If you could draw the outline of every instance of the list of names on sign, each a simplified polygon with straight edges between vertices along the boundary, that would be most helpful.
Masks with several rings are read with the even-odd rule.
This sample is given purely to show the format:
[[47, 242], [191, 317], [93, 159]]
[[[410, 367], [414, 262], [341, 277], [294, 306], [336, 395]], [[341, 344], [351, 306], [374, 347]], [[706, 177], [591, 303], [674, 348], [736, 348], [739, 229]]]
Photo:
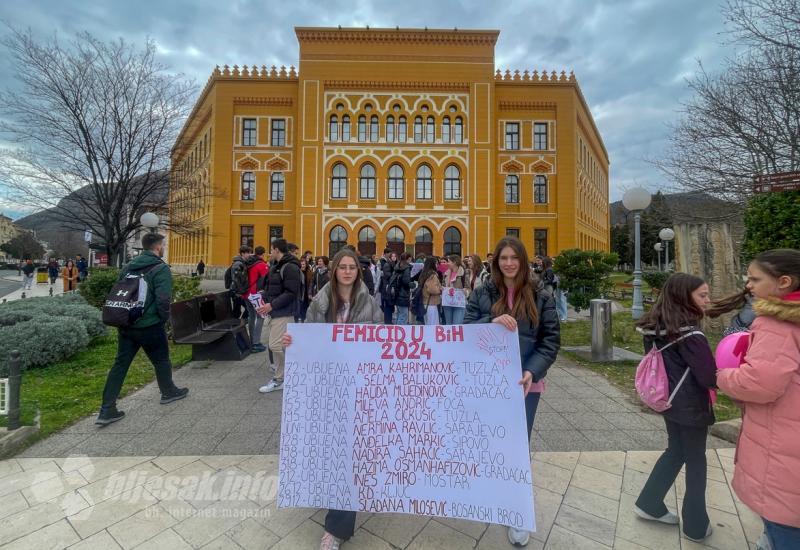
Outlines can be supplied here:
[[521, 374], [518, 335], [499, 325], [427, 326], [316, 324], [290, 324], [288, 331], [294, 340], [287, 350], [281, 428], [278, 506], [283, 507], [315, 507], [376, 513], [390, 512], [467, 519], [535, 530], [532, 484], [522, 388], [518, 384]]

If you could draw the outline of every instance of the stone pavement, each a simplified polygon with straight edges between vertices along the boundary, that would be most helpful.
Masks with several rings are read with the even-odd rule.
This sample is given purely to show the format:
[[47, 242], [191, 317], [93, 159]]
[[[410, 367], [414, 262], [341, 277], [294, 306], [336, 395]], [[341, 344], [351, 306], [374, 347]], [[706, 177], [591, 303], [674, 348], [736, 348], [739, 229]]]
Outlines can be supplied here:
[[[276, 509], [277, 455], [214, 456], [95, 458], [80, 457], [48, 459], [19, 458], [0, 462], [0, 549], [76, 548], [85, 549], [247, 549], [266, 548], [293, 550], [317, 548], [323, 529], [325, 511], [313, 509]], [[607, 452], [539, 452], [532, 455], [537, 530], [527, 548], [576, 550], [613, 548], [666, 550], [710, 547], [727, 550], [748, 550], [761, 533], [761, 520], [741, 504], [730, 488], [734, 449], [709, 450], [708, 510], [715, 533], [701, 546], [681, 537], [678, 527], [643, 521], [631, 513], [635, 498], [660, 452], [651, 451]], [[356, 535], [342, 549], [486, 549], [509, 548], [504, 527], [468, 521], [392, 514], [358, 514]], [[674, 511], [680, 509], [684, 490], [682, 475], [667, 497], [667, 506]]]
[[[48, 279], [48, 283], [34, 283], [31, 289], [25, 290], [22, 289], [22, 276], [18, 276], [15, 271], [3, 271], [0, 275], [2, 279], [4, 292], [0, 298], [6, 301], [12, 301], [21, 299], [23, 291], [27, 298], [49, 296], [51, 286]], [[53, 287], [53, 295], [59, 295], [63, 293], [63, 283], [60, 276]]]

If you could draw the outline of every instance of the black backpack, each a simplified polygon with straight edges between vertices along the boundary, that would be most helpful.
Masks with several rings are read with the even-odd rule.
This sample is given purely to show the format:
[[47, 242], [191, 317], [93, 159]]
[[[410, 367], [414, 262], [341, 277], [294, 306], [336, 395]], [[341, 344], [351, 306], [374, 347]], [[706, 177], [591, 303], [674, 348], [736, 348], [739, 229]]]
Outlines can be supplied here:
[[[306, 290], [306, 284], [304, 272], [300, 271], [300, 290], [297, 297], [295, 305], [294, 316], [299, 317], [302, 307]], [[286, 263], [279, 270], [279, 275], [282, 285], [284, 278], [284, 269], [290, 264]]]
[[167, 265], [162, 263], [149, 266], [136, 272], [128, 272], [123, 279], [115, 283], [108, 295], [102, 308], [102, 321], [107, 325], [123, 328], [132, 327], [143, 314], [149, 288], [145, 275], [160, 265]]
[[250, 287], [248, 269], [245, 263], [241, 260], [235, 260], [230, 267], [231, 280], [230, 289], [234, 294], [241, 295], [247, 293]]
[[399, 282], [401, 277], [401, 273], [395, 270], [392, 274], [387, 283], [385, 289], [386, 297], [385, 301], [392, 304], [396, 303], [399, 292]]

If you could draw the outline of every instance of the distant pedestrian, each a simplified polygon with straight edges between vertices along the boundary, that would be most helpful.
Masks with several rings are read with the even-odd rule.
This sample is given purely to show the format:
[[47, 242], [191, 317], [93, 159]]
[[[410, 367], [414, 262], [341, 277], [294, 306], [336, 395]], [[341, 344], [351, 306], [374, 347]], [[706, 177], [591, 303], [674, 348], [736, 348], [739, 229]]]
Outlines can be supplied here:
[[79, 253], [76, 257], [75, 267], [77, 267], [79, 274], [79, 282], [85, 280], [88, 276], [88, 260], [81, 255]]
[[310, 292], [311, 299], [313, 299], [320, 290], [329, 282], [330, 276], [328, 268], [329, 264], [329, 258], [326, 256], [321, 256], [317, 258], [317, 264], [313, 274]]
[[205, 264], [201, 258], [196, 268], [197, 274], [199, 277], [203, 277], [205, 270]]
[[54, 285], [56, 280], [59, 276], [59, 265], [57, 260], [53, 258], [49, 261], [48, 266], [48, 274], [51, 286]]
[[116, 402], [132, 361], [141, 347], [154, 367], [157, 381], [161, 395], [160, 404], [167, 404], [184, 398], [188, 393], [188, 388], [179, 388], [174, 384], [165, 324], [169, 320], [172, 286], [172, 277], [169, 267], [162, 259], [164, 244], [164, 236], [156, 233], [147, 233], [142, 238], [143, 252], [131, 260], [121, 271], [119, 281], [131, 273], [144, 272], [144, 278], [148, 285], [148, 291], [142, 316], [134, 322], [132, 328], [118, 328], [118, 349], [114, 364], [109, 372], [103, 392], [102, 404], [96, 424], [104, 426], [117, 421], [124, 417], [124, 412], [117, 409]]
[[[443, 275], [443, 287], [446, 289], [453, 288], [455, 292], [468, 293], [468, 288], [465, 270], [464, 270], [460, 256], [453, 254], [445, 257], [448, 268]], [[466, 311], [465, 307], [459, 307], [443, 306], [442, 309], [444, 313], [445, 323], [449, 325], [458, 325], [463, 323]]]
[[394, 269], [395, 262], [392, 258], [397, 256], [387, 246], [384, 250], [384, 254], [380, 261], [380, 267], [381, 271], [380, 282], [381, 307], [384, 313], [384, 324], [393, 324], [394, 305], [386, 289]]
[[62, 270], [63, 292], [66, 293], [76, 290], [79, 282], [79, 271], [74, 261], [70, 259]]
[[21, 269], [23, 278], [23, 290], [28, 290], [32, 289], [35, 278], [35, 267], [31, 259], [27, 259]]
[[394, 304], [397, 309], [397, 313], [396, 324], [401, 325], [409, 324], [409, 307], [411, 303], [411, 254], [405, 252], [400, 255], [400, 258], [394, 269], [393, 278], [390, 282], [392, 294], [394, 298]]
[[425, 259], [423, 270], [419, 276], [418, 283], [422, 288], [422, 302], [425, 309], [424, 325], [440, 325], [440, 319], [439, 310], [441, 303], [442, 285], [438, 274], [437, 267], [438, 263], [435, 257], [431, 256]]
[[246, 291], [242, 293], [241, 298], [247, 310], [248, 316], [248, 332], [250, 336], [251, 348], [251, 352], [255, 353], [264, 352], [267, 348], [261, 343], [264, 321], [265, 318], [257, 314], [255, 308], [256, 307], [253, 300], [257, 300], [257, 295], [262, 294], [263, 301], [263, 292], [268, 273], [268, 267], [264, 259], [264, 255], [266, 251], [263, 246], [256, 246], [254, 250], [254, 254], [247, 257], [245, 261], [245, 267], [249, 285]]

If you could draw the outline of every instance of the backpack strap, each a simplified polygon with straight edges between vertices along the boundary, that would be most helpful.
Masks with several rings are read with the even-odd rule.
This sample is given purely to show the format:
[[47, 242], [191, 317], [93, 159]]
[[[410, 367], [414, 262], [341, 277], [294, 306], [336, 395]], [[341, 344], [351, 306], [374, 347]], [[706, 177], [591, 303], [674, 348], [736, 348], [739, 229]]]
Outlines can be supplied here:
[[[667, 402], [671, 404], [675, 396], [689, 374], [690, 369], [691, 368], [687, 367], [684, 372], [682, 376], [671, 393], [669, 397]], [[692, 331], [682, 336], [658, 350], [660, 352], [675, 343], [676, 343], [693, 335], [701, 335], [705, 336], [702, 331]]]
[[657, 350], [660, 352], [662, 352], [674, 344], [679, 342], [693, 335], [701, 335], [705, 336], [702, 331], [692, 331], [670, 342], [663, 347]]

